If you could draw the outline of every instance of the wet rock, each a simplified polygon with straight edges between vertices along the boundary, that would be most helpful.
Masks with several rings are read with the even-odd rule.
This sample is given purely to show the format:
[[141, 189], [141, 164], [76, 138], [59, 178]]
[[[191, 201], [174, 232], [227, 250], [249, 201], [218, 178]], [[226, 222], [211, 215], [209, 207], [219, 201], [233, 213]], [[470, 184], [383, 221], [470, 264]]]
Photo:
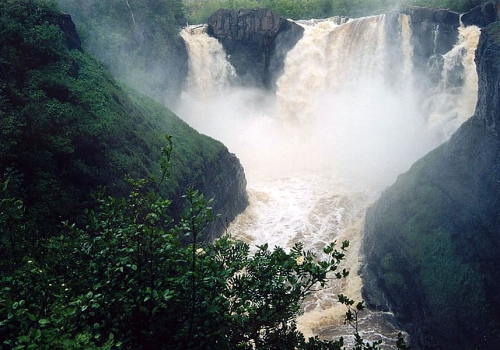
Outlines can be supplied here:
[[494, 2], [490, 2], [477, 6], [468, 12], [462, 15], [461, 19], [463, 24], [466, 26], [474, 25], [482, 28], [494, 22], [498, 19], [498, 11], [499, 1]]
[[296, 24], [283, 18], [267, 9], [260, 8], [251, 10], [219, 10], [208, 19], [208, 26], [207, 33], [216, 38], [221, 42], [244, 85], [271, 87], [275, 81], [276, 71], [282, 69], [286, 52], [294, 46], [302, 36], [303, 28]]

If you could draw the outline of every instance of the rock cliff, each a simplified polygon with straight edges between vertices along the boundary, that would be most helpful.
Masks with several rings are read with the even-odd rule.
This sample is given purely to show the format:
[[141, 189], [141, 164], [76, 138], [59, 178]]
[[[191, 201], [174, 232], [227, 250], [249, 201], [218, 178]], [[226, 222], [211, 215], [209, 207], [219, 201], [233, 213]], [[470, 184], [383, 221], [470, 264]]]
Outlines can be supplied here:
[[80, 38], [78, 34], [74, 23], [70, 15], [66, 14], [59, 14], [55, 15], [48, 15], [47, 21], [54, 22], [61, 30], [64, 36], [66, 46], [71, 50], [76, 49], [82, 52], [82, 47]]
[[237, 215], [244, 211], [248, 205], [248, 199], [246, 191], [246, 187], [247, 183], [244, 171], [238, 158], [233, 154], [229, 153], [227, 149], [224, 149], [211, 161], [204, 164], [203, 171], [203, 182], [198, 186], [207, 198], [214, 198], [212, 205], [213, 210], [215, 214], [220, 215], [220, 219], [211, 224], [208, 235], [205, 239], [211, 241], [224, 233], [228, 225], [235, 219]]
[[486, 26], [491, 23], [495, 22], [498, 18], [498, 8], [500, 4], [500, 1], [493, 2], [488, 2], [484, 4], [477, 6], [468, 12], [462, 15], [461, 19], [462, 23], [466, 26], [475, 25], [482, 28]]
[[286, 54], [302, 36], [303, 28], [298, 25], [283, 18], [267, 9], [260, 8], [251, 10], [219, 10], [208, 19], [208, 26], [207, 33], [220, 41], [224, 48], [244, 85], [272, 87], [277, 77], [281, 74]]
[[500, 132], [500, 23], [496, 22], [483, 29], [476, 55], [477, 70], [479, 77], [479, 98], [474, 116], [461, 126], [450, 140], [415, 163], [408, 172], [399, 176], [397, 182], [386, 190], [366, 214], [365, 234], [362, 246], [363, 262], [362, 274], [364, 282], [363, 294], [370, 307], [393, 311], [396, 324], [410, 333], [413, 349], [497, 349], [500, 342], [500, 271], [497, 267], [500, 263]]

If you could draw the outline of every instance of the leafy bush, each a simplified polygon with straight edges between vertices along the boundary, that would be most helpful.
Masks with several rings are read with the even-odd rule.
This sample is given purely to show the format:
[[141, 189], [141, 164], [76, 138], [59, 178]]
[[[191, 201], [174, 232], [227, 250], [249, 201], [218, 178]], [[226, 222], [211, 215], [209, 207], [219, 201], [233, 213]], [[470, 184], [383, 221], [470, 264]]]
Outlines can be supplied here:
[[[103, 349], [119, 348], [130, 349], [270, 349], [342, 349], [343, 340], [327, 341], [314, 338], [307, 342], [296, 327], [296, 318], [300, 311], [301, 302], [313, 287], [324, 287], [330, 277], [341, 278], [348, 276], [347, 270], [339, 271], [339, 264], [349, 243], [345, 240], [338, 251], [333, 243], [325, 247], [326, 260], [318, 261], [313, 253], [305, 251], [299, 242], [288, 253], [278, 246], [271, 251], [267, 245], [261, 246], [252, 255], [248, 245], [225, 236], [211, 244], [200, 244], [206, 225], [214, 219], [209, 201], [195, 191], [188, 191], [185, 196], [186, 208], [179, 221], [175, 222], [165, 214], [171, 201], [146, 190], [148, 181], [126, 178], [130, 188], [129, 196], [120, 198], [109, 196], [103, 188], [94, 195], [99, 209], [85, 211], [83, 226], [63, 222], [60, 236], [49, 238], [42, 243], [42, 253], [36, 257], [13, 241], [11, 256], [18, 262], [12, 272], [2, 274], [0, 294], [0, 344], [13, 349]], [[22, 202], [9, 198], [7, 182], [3, 189], [0, 209], [2, 224], [12, 218], [22, 215]], [[348, 307], [346, 322], [356, 324], [358, 312], [365, 307], [340, 294], [339, 300]], [[172, 141], [168, 136], [162, 166], [164, 177], [156, 181], [160, 186], [168, 175]], [[375, 349], [378, 344], [363, 343], [356, 326], [356, 349]], [[12, 229], [21, 235], [26, 228], [19, 222]]]

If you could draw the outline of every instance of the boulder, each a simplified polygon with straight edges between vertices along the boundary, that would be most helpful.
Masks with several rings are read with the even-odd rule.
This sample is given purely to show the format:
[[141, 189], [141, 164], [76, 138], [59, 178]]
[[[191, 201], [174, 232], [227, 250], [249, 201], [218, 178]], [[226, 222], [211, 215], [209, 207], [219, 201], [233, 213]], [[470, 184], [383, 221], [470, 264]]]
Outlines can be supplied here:
[[62, 31], [64, 35], [67, 47], [70, 49], [74, 49], [82, 51], [81, 41], [76, 29], [76, 27], [70, 15], [68, 14], [59, 14], [55, 15], [54, 14], [52, 19], [48, 18], [48, 21], [56, 23]]

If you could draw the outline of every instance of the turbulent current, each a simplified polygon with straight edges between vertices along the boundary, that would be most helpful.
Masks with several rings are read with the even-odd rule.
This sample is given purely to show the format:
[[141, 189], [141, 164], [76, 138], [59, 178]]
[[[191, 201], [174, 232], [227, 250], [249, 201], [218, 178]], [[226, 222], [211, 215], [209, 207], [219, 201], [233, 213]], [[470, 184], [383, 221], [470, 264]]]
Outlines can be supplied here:
[[[473, 114], [477, 95], [477, 77], [473, 58], [480, 30], [474, 27], [460, 28], [455, 48], [438, 58], [443, 63], [431, 92], [419, 89], [421, 74], [414, 66], [409, 19], [407, 15], [398, 15], [398, 42], [387, 42], [385, 15], [352, 20], [340, 25], [329, 19], [298, 22], [304, 29], [304, 36], [287, 55], [283, 75], [278, 79], [276, 92], [235, 86], [235, 70], [228, 62], [221, 44], [206, 34], [203, 27], [187, 28], [181, 33], [187, 44], [190, 60], [188, 82], [176, 113], [198, 130], [223, 142], [242, 162], [247, 177], [250, 206], [228, 227], [231, 235], [255, 245], [264, 244], [291, 247], [295, 241], [304, 241], [306, 248], [320, 252], [326, 243], [348, 239], [351, 243], [346, 263], [352, 274], [345, 280], [317, 293], [304, 303], [304, 315], [299, 318], [300, 329], [307, 335], [317, 334], [324, 337], [352, 334], [352, 330], [343, 325], [344, 307], [337, 305], [336, 294], [342, 293], [361, 301], [358, 254], [365, 210], [376, 198], [380, 190], [389, 185], [417, 159], [447, 139], [463, 121]], [[360, 326], [363, 336], [372, 341], [382, 337], [390, 348], [397, 331], [385, 321], [386, 314], [366, 311]], [[460, 85], [452, 84], [450, 76], [460, 67]]]

